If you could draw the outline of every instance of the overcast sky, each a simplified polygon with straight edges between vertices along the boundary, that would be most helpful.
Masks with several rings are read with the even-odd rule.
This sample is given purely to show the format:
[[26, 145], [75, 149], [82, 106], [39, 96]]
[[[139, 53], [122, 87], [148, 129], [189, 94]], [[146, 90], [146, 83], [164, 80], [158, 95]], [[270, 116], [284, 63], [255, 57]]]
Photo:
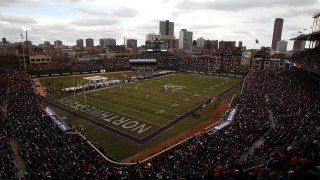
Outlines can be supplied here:
[[[98, 39], [105, 38], [115, 38], [118, 44], [123, 44], [123, 37], [137, 39], [139, 45], [144, 44], [147, 33], [159, 33], [159, 21], [167, 19], [175, 23], [175, 36], [178, 38], [179, 31], [183, 28], [193, 32], [193, 40], [201, 37], [212, 40], [226, 40], [243, 41], [243, 45], [252, 48], [255, 46], [255, 39], [259, 39], [259, 44], [255, 47], [266, 46], [271, 47], [273, 24], [276, 17], [284, 18], [284, 23], [282, 39], [289, 40], [294, 34], [297, 35], [298, 31], [304, 31], [308, 34], [313, 21], [312, 15], [320, 5], [320, 0], [203, 0], [160, 0], [156, 1], [150, 0], [51, 0], [0, 0], [0, 37], [6, 37], [8, 41], [13, 42], [21, 41], [20, 35], [23, 31], [23, 26], [30, 26], [29, 39], [35, 44], [39, 44], [47, 41], [62, 40], [65, 45], [74, 45], [77, 39], [93, 38], [95, 45], [99, 44]], [[289, 42], [288, 49], [292, 49], [292, 43]]]

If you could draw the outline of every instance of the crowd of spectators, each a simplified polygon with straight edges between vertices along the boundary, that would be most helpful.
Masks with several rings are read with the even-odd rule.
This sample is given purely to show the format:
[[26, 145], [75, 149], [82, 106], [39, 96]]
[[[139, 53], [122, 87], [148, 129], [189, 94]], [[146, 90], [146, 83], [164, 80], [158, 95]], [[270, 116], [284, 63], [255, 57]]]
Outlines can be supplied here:
[[[248, 69], [240, 65], [225, 65], [222, 70], [220, 66], [221, 64], [220, 60], [217, 60], [212, 57], [208, 56], [200, 56], [196, 58], [192, 59], [186, 59], [180, 58], [172, 53], [166, 52], [146, 52], [138, 55], [134, 58], [141, 59], [157, 59], [157, 69], [163, 69], [176, 70], [187, 71], [210, 72], [242, 73], [248, 73]], [[84, 71], [101, 70], [103, 69], [107, 71], [127, 70], [131, 70], [129, 60], [123, 59], [109, 59], [107, 60], [93, 60], [85, 61], [59, 62], [52, 62], [48, 64], [31, 64], [29, 73], [33, 74], [46, 73], [50, 72], [52, 73], [75, 72]]]
[[271, 57], [269, 58], [274, 59], [278, 59], [285, 60], [286, 59], [286, 55], [285, 54], [277, 53], [269, 56]]
[[215, 72], [220, 68], [220, 64], [210, 58], [206, 58], [208, 59], [204, 59], [188, 60], [184, 60], [179, 62], [179, 69], [183, 71], [190, 71], [207, 72]]
[[264, 153], [268, 154], [276, 148], [273, 147], [285, 146], [283, 147], [289, 146], [291, 142], [298, 142], [302, 139], [305, 139], [309, 136], [315, 133], [315, 129], [309, 127], [319, 127], [320, 125], [319, 119], [320, 119], [320, 91], [320, 82], [303, 74], [297, 77], [292, 71], [279, 71], [281, 72], [269, 73], [265, 73], [268, 84], [268, 91], [269, 105], [273, 112], [273, 117], [275, 125], [274, 129], [266, 135], [266, 141], [255, 151], [258, 153]]
[[320, 71], [320, 46], [318, 46], [312, 49], [307, 49], [300, 51], [295, 52], [292, 56], [292, 60], [297, 63], [299, 63], [303, 65], [307, 66], [312, 69], [318, 71]]
[[144, 53], [139, 55], [137, 58], [146, 59], [157, 59], [157, 64], [159, 68], [176, 69], [176, 70], [185, 71], [209, 72], [217, 72], [234, 73], [247, 74], [248, 72], [248, 68], [244, 66], [238, 65], [233, 64], [233, 65], [224, 64], [221, 69], [221, 64], [220, 60], [221, 59], [217, 60], [210, 56], [199, 56], [196, 58], [190, 59], [186, 59], [180, 58], [171, 53], [167, 52], [147, 52], [149, 53]]
[[[1, 98], [4, 92], [8, 92], [5, 96], [7, 100], [7, 118], [0, 117], [10, 123], [13, 128], [3, 128], [10, 132], [3, 135], [8, 134], [19, 142], [19, 153], [26, 165], [25, 179], [45, 179], [49, 178], [58, 179], [68, 179], [93, 178], [97, 177], [106, 178], [115, 174], [119, 177], [125, 176], [125, 174], [119, 174], [115, 166], [110, 167], [110, 163], [102, 159], [83, 139], [78, 136], [70, 134], [63, 134], [57, 126], [44, 111], [37, 98], [34, 94], [29, 76], [24, 73], [14, 71], [1, 73], [1, 82], [7, 84], [1, 92]], [[3, 159], [2, 155], [0, 160], [1, 166], [1, 178], [7, 179], [12, 177], [10, 169], [14, 170], [14, 164], [12, 168], [12, 152]], [[106, 154], [103, 149], [99, 149]], [[3, 142], [1, 137], [1, 144]], [[1, 135], [4, 133], [2, 130]]]
[[274, 150], [269, 156], [268, 160], [266, 160], [264, 166], [257, 166], [254, 168], [252, 168], [246, 172], [246, 177], [249, 179], [287, 179], [291, 180], [302, 179], [320, 179], [320, 157], [319, 155], [320, 151], [319, 145], [320, 137], [319, 135], [309, 141], [296, 143], [293, 147], [290, 146], [279, 151]]
[[11, 82], [13, 81], [10, 81], [11, 76], [10, 78], [11, 73], [3, 73], [0, 77], [0, 179], [15, 179], [16, 177], [16, 171], [14, 159], [13, 152], [10, 142], [10, 139], [12, 130], [9, 121], [8, 121], [4, 118], [7, 117], [7, 100], [8, 88], [9, 86], [13, 88], [14, 88], [18, 85]]
[[[121, 166], [113, 164], [105, 160], [87, 144], [85, 140], [76, 135], [62, 133], [57, 126], [44, 111], [31, 86], [31, 80], [27, 74], [16, 71], [1, 72], [1, 98], [6, 99], [7, 109], [5, 121], [10, 123], [13, 128], [6, 128], [6, 133], [1, 132], [1, 144], [8, 145], [8, 139], [4, 136], [9, 136], [19, 142], [19, 152], [26, 165], [25, 178], [30, 179], [44, 179], [48, 178], [59, 179], [102, 178], [133, 179], [144, 178], [177, 179], [181, 178], [190, 179], [222, 179], [226, 178], [241, 179], [249, 178], [253, 179], [270, 178], [290, 178], [294, 175], [300, 178], [319, 177], [319, 173], [315, 167], [319, 162], [319, 137], [314, 138], [315, 131], [319, 124], [320, 115], [319, 94], [320, 85], [318, 81], [307, 76], [302, 71], [290, 69], [291, 70], [271, 70], [254, 72], [247, 76], [244, 83], [242, 93], [234, 97], [230, 108], [237, 108], [233, 123], [214, 133], [212, 131], [204, 132], [197, 136], [190, 138], [185, 142], [145, 162], [129, 166]], [[266, 162], [267, 166], [248, 171], [243, 171], [242, 166], [237, 163], [240, 156], [247, 152], [249, 147], [260, 137], [264, 135], [270, 128], [271, 121], [269, 111], [273, 112], [276, 128], [267, 134], [265, 142], [258, 148], [257, 153], [264, 154], [271, 154], [271, 158]], [[0, 173], [0, 177], [14, 176], [15, 169], [12, 159], [12, 153], [8, 152], [8, 159], [0, 158], [0, 162], [9, 174]], [[108, 154], [106, 150], [100, 149], [104, 154]], [[223, 116], [221, 120], [226, 120], [227, 116]], [[306, 139], [306, 145], [300, 139]]]
[[124, 70], [130, 70], [130, 68], [128, 60], [116, 59], [111, 59], [109, 60], [100, 60], [80, 61], [75, 61], [62, 63], [58, 62], [53, 62], [46, 64], [30, 64], [30, 70], [29, 68], [30, 73], [47, 73], [51, 72], [53, 73], [57, 72], [61, 73], [66, 72], [76, 72], [83, 71], [102, 70], [115, 71]]
[[247, 74], [249, 72], [249, 68], [248, 66], [240, 65], [230, 64], [226, 64], [221, 68], [221, 72], [226, 72], [240, 74]]
[[[13, 154], [13, 151], [9, 142], [9, 138], [6, 136], [4, 132], [6, 132], [5, 130], [1, 128], [0, 139], [0, 179], [12, 179], [16, 178], [16, 171]], [[3, 123], [2, 121], [1, 123]]]

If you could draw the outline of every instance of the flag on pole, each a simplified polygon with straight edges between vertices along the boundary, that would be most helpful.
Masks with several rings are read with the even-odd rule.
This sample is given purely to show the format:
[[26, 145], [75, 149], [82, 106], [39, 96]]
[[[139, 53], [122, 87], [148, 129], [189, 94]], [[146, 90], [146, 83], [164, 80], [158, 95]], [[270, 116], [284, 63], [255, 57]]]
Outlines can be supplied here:
[[257, 39], [255, 40], [256, 44], [259, 44], [259, 40]]
[[21, 39], [23, 39], [23, 36], [21, 32]]

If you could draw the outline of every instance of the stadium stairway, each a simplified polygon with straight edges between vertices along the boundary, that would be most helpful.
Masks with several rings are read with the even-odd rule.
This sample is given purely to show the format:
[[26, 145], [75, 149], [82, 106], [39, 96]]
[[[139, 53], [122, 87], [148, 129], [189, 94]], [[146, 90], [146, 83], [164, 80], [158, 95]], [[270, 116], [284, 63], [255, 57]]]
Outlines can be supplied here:
[[24, 162], [19, 154], [19, 145], [17, 141], [12, 139], [10, 139], [10, 144], [13, 151], [15, 164], [17, 172], [17, 179], [23, 179], [25, 174], [26, 170], [25, 162]]
[[239, 161], [242, 162], [248, 162], [250, 160], [258, 158], [253, 156], [253, 155], [255, 148], [259, 147], [260, 145], [264, 143], [265, 139], [264, 138], [271, 130], [275, 129], [275, 123], [273, 118], [273, 114], [272, 110], [268, 109], [269, 116], [268, 117], [268, 118], [270, 122], [269, 129], [253, 144], [249, 147], [247, 152], [241, 155]]

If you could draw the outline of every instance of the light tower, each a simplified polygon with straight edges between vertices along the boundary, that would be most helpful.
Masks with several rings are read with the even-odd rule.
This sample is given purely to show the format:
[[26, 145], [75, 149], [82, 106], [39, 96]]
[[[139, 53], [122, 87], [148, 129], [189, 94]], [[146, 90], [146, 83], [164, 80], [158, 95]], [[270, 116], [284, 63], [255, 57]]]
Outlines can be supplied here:
[[[27, 56], [25, 60], [24, 47], [24, 43], [23, 41], [22, 48], [23, 52], [23, 56], [24, 70], [27, 71], [27, 67], [30, 63], [29, 55], [30, 56], [29, 50], [28, 35], [27, 31], [29, 30], [30, 32], [31, 28], [30, 26], [24, 26], [22, 27], [23, 31], [25, 31], [26, 40], [27, 52], [26, 56]], [[23, 36], [21, 33], [21, 37], [23, 40]], [[27, 60], [27, 64], [26, 62]]]
[[313, 18], [314, 18], [312, 27], [310, 28], [312, 28], [312, 32], [311, 33], [315, 32], [320, 31], [320, 10], [318, 10], [314, 13]]

